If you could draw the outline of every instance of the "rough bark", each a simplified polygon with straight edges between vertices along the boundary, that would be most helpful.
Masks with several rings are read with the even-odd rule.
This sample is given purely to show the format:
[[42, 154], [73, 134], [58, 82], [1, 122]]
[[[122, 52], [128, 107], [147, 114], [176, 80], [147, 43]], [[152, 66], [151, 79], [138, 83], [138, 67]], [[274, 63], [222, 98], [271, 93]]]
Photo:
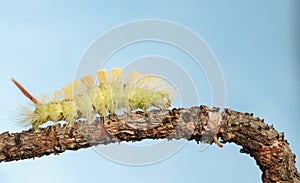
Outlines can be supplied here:
[[256, 160], [257, 164], [263, 172], [262, 177], [263, 182], [300, 182], [300, 175], [295, 166], [295, 156], [291, 151], [283, 133], [278, 133], [272, 126], [268, 126], [263, 120], [255, 117], [251, 114], [238, 112], [227, 109], [219, 113], [217, 108], [208, 109], [207, 105], [185, 109], [162, 110], [160, 111], [155, 110], [145, 114], [140, 112], [116, 116], [109, 116], [89, 123], [85, 122], [76, 122], [73, 127], [69, 129], [62, 125], [50, 126], [43, 128], [38, 131], [29, 130], [18, 133], [13, 133], [5, 132], [0, 135], [0, 162], [4, 162], [44, 156], [45, 155], [62, 153], [66, 150], [76, 150], [99, 144], [107, 144], [122, 141], [139, 141], [145, 139], [177, 139], [184, 138], [188, 140], [203, 141], [208, 143], [212, 143], [215, 136], [221, 137], [223, 143], [232, 142], [242, 146], [241, 152], [247, 153]]
[[226, 109], [223, 113], [222, 121], [222, 125], [219, 131], [220, 136], [224, 142], [232, 142], [242, 146], [241, 152], [249, 154], [255, 159], [257, 164], [260, 168], [263, 173], [262, 178], [263, 182], [267, 183], [272, 182], [300, 182], [300, 175], [295, 166], [295, 160], [296, 156], [292, 153], [288, 142], [284, 138], [284, 133], [278, 133], [273, 127], [266, 124], [263, 119], [259, 119], [258, 117], [253, 117], [253, 114], [246, 113], [242, 113], [232, 110]]

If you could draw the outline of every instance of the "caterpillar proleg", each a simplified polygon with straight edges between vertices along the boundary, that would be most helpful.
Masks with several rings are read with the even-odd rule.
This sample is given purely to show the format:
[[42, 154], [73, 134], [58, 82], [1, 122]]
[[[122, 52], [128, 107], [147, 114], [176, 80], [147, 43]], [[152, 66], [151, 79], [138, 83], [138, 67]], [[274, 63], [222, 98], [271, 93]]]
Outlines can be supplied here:
[[134, 110], [143, 110], [144, 112], [152, 107], [160, 109], [164, 109], [170, 107], [171, 103], [171, 88], [167, 86], [163, 79], [143, 74], [136, 71], [131, 71], [129, 77], [125, 78], [122, 69], [118, 68], [113, 68], [110, 75], [107, 70], [98, 71], [96, 75], [98, 82], [95, 82], [91, 75], [87, 75], [81, 78], [80, 81], [75, 80], [75, 81], [63, 87], [62, 90], [54, 92], [51, 97], [44, 97], [41, 99], [37, 99], [30, 94], [22, 85], [12, 78], [12, 81], [32, 103], [34, 107], [33, 111], [28, 107], [23, 107], [21, 122], [26, 125], [30, 125], [36, 130], [43, 124], [49, 121], [57, 122], [62, 121], [66, 121], [68, 126], [72, 126], [73, 122], [77, 119], [82, 118], [90, 119], [96, 114], [103, 116], [110, 114], [114, 114], [119, 109], [123, 109], [127, 112], [130, 112]]

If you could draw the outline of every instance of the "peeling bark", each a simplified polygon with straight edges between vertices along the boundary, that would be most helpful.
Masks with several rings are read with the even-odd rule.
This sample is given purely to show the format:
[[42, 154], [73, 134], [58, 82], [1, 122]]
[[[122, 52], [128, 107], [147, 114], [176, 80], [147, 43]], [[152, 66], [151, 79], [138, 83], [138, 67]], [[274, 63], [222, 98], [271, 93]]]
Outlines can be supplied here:
[[206, 106], [202, 106], [184, 109], [162, 110], [154, 110], [147, 113], [138, 112], [125, 115], [111, 116], [99, 119], [89, 123], [85, 122], [76, 122], [70, 130], [63, 125], [49, 126], [38, 131], [29, 130], [18, 133], [13, 133], [5, 132], [0, 135], [0, 162], [5, 162], [44, 156], [52, 153], [57, 154], [61, 153], [67, 150], [76, 150], [100, 144], [107, 144], [122, 141], [139, 141], [145, 139], [183, 139], [212, 143], [216, 137], [221, 137], [223, 143], [232, 142], [242, 146], [241, 153], [247, 153], [256, 160], [257, 164], [263, 172], [262, 177], [263, 182], [300, 182], [300, 175], [295, 166], [295, 156], [291, 151], [283, 133], [279, 133], [271, 126], [266, 125], [263, 120], [256, 118], [251, 114], [238, 112], [227, 109], [220, 113], [217, 107], [210, 109]]

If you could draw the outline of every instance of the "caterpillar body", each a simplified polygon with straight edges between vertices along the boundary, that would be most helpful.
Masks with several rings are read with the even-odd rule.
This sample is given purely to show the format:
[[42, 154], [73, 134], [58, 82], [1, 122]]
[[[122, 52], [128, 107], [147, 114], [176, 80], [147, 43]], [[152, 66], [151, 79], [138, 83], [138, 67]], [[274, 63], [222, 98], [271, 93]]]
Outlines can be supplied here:
[[62, 121], [66, 121], [67, 125], [71, 127], [75, 120], [81, 118], [91, 119], [95, 114], [99, 114], [101, 116], [105, 116], [108, 114], [114, 114], [118, 109], [122, 109], [128, 112], [139, 109], [145, 111], [152, 107], [163, 109], [170, 107], [171, 103], [171, 90], [160, 77], [159, 78], [142, 74], [136, 71], [131, 71], [128, 78], [124, 80], [123, 70], [119, 68], [113, 68], [110, 75], [107, 70], [101, 70], [97, 72], [97, 76], [98, 82], [95, 82], [91, 75], [87, 75], [81, 78], [80, 81], [75, 80], [75, 81], [63, 87], [62, 90], [54, 92], [51, 97], [43, 97], [39, 100], [32, 96], [22, 85], [12, 78], [13, 83], [19, 88], [26, 97], [30, 99], [34, 106], [33, 110], [28, 107], [24, 107], [21, 114], [23, 117], [21, 122], [26, 125], [31, 125], [36, 130], [43, 124], [49, 121], [57, 122]]

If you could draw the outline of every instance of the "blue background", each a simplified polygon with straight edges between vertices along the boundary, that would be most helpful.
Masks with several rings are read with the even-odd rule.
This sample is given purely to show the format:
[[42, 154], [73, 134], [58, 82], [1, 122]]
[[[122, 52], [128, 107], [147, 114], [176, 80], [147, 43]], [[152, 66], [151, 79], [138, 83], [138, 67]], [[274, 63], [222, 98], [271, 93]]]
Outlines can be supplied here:
[[[105, 1], [62, 1], [18, 1], [0, 2], [0, 132], [8, 131], [15, 132], [27, 129], [17, 124], [17, 116], [15, 112], [20, 105], [25, 105], [28, 101], [13, 85], [9, 80], [12, 76], [19, 80], [35, 95], [49, 93], [72, 81], [81, 57], [90, 44], [103, 33], [121, 24], [135, 20], [148, 19], [163, 19], [178, 23], [192, 30], [205, 40], [217, 58], [222, 69], [226, 83], [226, 106], [239, 111], [250, 112], [262, 118], [280, 132], [284, 132], [293, 152], [297, 155], [297, 167], [300, 167], [298, 157], [300, 153], [299, 138], [299, 119], [298, 115], [299, 97], [299, 63], [300, 59], [299, 44], [299, 1], [295, 0], [253, 0], [246, 2], [236, 0], [224, 1], [177, 1], [173, 0], [157, 1], [116, 1], [109, 3]], [[200, 152], [195, 142], [189, 142], [182, 149], [169, 159], [147, 166], [129, 166], [116, 163], [101, 156], [91, 149], [85, 149], [73, 152], [69, 151], [57, 156], [53, 155], [41, 158], [5, 163], [0, 164], [0, 182], [6, 182], [70, 182], [140, 182], [261, 182], [261, 173], [254, 160], [247, 155], [239, 153], [239, 146], [232, 144], [226, 144], [223, 150], [214, 145], [205, 150]], [[137, 54], [132, 47], [127, 51], [127, 56]], [[200, 102], [209, 105], [210, 101], [204, 97]], [[154, 54], [163, 54], [154, 48]], [[135, 49], [144, 49], [142, 44]], [[173, 55], [180, 54], [174, 51]]]

